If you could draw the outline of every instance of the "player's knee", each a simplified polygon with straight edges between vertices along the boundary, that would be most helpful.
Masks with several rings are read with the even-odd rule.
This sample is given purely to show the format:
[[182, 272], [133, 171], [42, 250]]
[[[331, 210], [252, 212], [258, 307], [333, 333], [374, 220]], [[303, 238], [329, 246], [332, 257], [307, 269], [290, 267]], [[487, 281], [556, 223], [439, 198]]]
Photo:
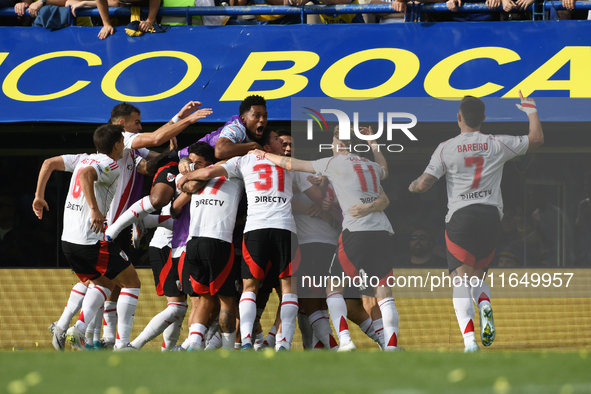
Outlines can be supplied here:
[[155, 209], [160, 209], [162, 208], [170, 202], [170, 198], [165, 198], [168, 196], [164, 196], [160, 193], [152, 193], [154, 194], [150, 194], [150, 201], [152, 205]]

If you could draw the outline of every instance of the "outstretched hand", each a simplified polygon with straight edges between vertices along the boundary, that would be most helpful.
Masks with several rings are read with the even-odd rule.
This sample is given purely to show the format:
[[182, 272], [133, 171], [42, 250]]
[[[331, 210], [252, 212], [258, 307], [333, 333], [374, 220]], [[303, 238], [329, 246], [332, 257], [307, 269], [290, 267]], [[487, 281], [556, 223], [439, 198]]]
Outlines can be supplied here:
[[198, 101], [191, 101], [185, 105], [178, 113], [177, 116], [182, 119], [183, 119], [188, 116], [193, 112], [201, 107], [202, 103]]
[[522, 94], [521, 90], [519, 90], [519, 95], [521, 102], [521, 104], [516, 104], [517, 108], [522, 111], [529, 115], [529, 114], [536, 113], [537, 109], [536, 104], [534, 99], [525, 97]]

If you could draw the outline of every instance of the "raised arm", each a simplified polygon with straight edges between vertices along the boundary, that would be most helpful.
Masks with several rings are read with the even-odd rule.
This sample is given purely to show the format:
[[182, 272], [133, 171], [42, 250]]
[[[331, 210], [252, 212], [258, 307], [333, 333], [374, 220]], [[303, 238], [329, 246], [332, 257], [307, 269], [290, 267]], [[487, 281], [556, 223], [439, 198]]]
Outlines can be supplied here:
[[107, 0], [96, 0], [96, 3], [103, 25], [97, 37], [102, 40], [115, 33], [115, 30], [110, 21], [108, 6]]
[[43, 213], [43, 209], [49, 211], [48, 205], [44, 198], [45, 189], [50, 176], [54, 170], [63, 171], [65, 170], [65, 166], [63, 158], [60, 156], [56, 156], [45, 160], [39, 173], [35, 197], [32, 206], [35, 215], [40, 219], [42, 219]]
[[196, 110], [188, 116], [175, 123], [170, 122], [164, 125], [152, 133], [142, 133], [132, 141], [132, 148], [135, 149], [146, 148], [161, 145], [175, 137], [188, 126], [204, 118], [212, 113], [212, 109], [208, 108], [202, 109], [197, 109], [202, 103], [194, 101], [192, 108]]
[[78, 172], [78, 178], [80, 182], [81, 189], [88, 204], [91, 211], [90, 229], [95, 233], [99, 233], [103, 231], [104, 225], [106, 219], [104, 215], [100, 212], [94, 191], [94, 184], [98, 179], [98, 175], [95, 168], [91, 166], [89, 166], [82, 169]]
[[529, 140], [529, 144], [528, 151], [536, 148], [544, 144], [544, 136], [542, 126], [537, 112], [537, 108], [535, 102], [532, 98], [527, 98], [523, 96], [521, 90], [519, 90], [519, 96], [521, 100], [521, 104], [516, 104], [517, 108], [524, 112], [528, 115], [529, 121], [529, 132], [527, 136]]
[[216, 158], [221, 159], [227, 159], [238, 156], [242, 156], [248, 153], [252, 150], [258, 149], [262, 149], [260, 145], [256, 142], [239, 143], [235, 143], [228, 139], [224, 137], [220, 137], [217, 141], [215, 147], [215, 154]]
[[316, 172], [313, 167], [311, 161], [301, 160], [285, 156], [282, 156], [270, 153], [257, 149], [254, 150], [247, 153], [252, 154], [264, 157], [269, 160], [276, 165], [289, 171], [296, 171], [312, 173]]
[[[185, 191], [185, 185], [192, 181], [204, 181], [221, 176], [228, 176], [226, 169], [222, 166], [213, 166], [211, 167], [198, 169], [187, 174], [176, 178], [176, 186], [181, 190]], [[190, 193], [194, 193], [195, 191], [186, 190]]]
[[432, 186], [438, 179], [432, 175], [427, 173], [423, 173], [422, 175], [411, 183], [409, 187], [409, 191], [413, 193], [423, 193], [429, 190]]

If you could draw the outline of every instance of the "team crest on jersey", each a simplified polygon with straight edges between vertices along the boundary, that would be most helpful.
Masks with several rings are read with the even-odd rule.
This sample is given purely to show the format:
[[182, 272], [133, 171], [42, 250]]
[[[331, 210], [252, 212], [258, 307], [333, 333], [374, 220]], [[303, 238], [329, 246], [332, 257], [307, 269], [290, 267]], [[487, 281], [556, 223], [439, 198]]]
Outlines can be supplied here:
[[170, 182], [174, 181], [175, 177], [175, 175], [171, 173], [168, 173], [167, 176], [167, 181]]
[[129, 261], [128, 257], [125, 253], [124, 251], [120, 251], [120, 255], [125, 261]]
[[105, 166], [104, 169], [105, 173], [109, 173], [110, 172], [110, 168], [109, 166]]

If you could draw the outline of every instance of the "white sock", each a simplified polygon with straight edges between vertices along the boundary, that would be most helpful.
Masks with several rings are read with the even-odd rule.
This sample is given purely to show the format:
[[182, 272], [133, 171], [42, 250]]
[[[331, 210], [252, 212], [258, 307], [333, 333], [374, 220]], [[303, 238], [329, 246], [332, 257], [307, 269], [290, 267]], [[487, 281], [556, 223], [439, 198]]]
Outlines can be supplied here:
[[181, 332], [185, 315], [182, 315], [176, 322], [170, 325], [164, 330], [163, 335], [163, 341], [161, 351], [169, 351], [175, 346], [177, 342], [180, 337]]
[[110, 296], [111, 292], [108, 288], [97, 285], [87, 291], [86, 295], [83, 302], [79, 318], [75, 325], [83, 333], [85, 333], [87, 324], [92, 321], [101, 305], [103, 305], [107, 298]]
[[324, 348], [328, 349], [332, 348], [330, 337], [332, 336], [332, 331], [329, 320], [324, 316], [323, 310], [318, 310], [310, 315], [308, 319], [310, 323], [313, 330], [313, 335], [315, 335], [318, 339], [322, 345], [321, 347], [317, 342], [313, 342], [313, 348]]
[[[208, 343], [205, 349], [206, 350], [214, 350], [218, 349], [223, 346], [222, 345], [222, 337], [218, 330], [211, 338]], [[230, 341], [230, 348], [227, 350], [234, 350], [233, 343], [234, 345], [235, 335], [237, 333], [233, 332], [234, 336]]]
[[115, 343], [116, 337], [117, 319], [118, 321], [117, 312], [117, 301], [108, 301], [104, 304], [103, 327], [103, 337], [106, 342]]
[[190, 340], [189, 336], [188, 336], [181, 345], [182, 348], [186, 350], [190, 347]]
[[276, 341], [276, 327], [274, 324], [269, 331], [269, 332], [265, 338], [264, 342], [262, 343], [272, 348], [274, 348]]
[[130, 341], [130, 337], [133, 326], [134, 316], [136, 310], [140, 292], [140, 288], [122, 288], [117, 304], [118, 326], [116, 343], [116, 347], [119, 348], [125, 347]]
[[304, 348], [309, 350], [313, 348], [313, 330], [310, 324], [308, 317], [304, 312], [300, 311], [298, 314], [298, 326], [300, 330], [302, 339], [302, 343]]
[[174, 221], [170, 215], [148, 215], [143, 218], [144, 225], [146, 228], [163, 227], [172, 231], [173, 229], [173, 225]]
[[282, 322], [282, 330], [283, 336], [285, 343], [282, 345], [288, 350], [290, 350], [292, 341], [295, 334], [296, 324], [296, 317], [298, 313], [299, 308], [298, 299], [298, 295], [291, 293], [283, 294], [280, 313], [280, 318]]
[[453, 294], [453, 303], [458, 323], [464, 339], [465, 346], [467, 346], [475, 339], [473, 319], [475, 311], [471, 293], [471, 287], [468, 281], [464, 281], [463, 279], [460, 281], [456, 280], [454, 283]]
[[472, 287], [472, 297], [479, 309], [486, 304], [491, 305], [491, 291], [490, 287], [487, 283], [482, 280], [479, 280], [479, 285], [475, 287]]
[[[339, 346], [336, 340], [332, 334], [332, 327], [331, 329], [331, 333], [329, 337], [330, 348], [331, 350], [335, 350], [338, 349], [338, 345]], [[323, 309], [322, 311], [323, 315], [327, 321], [328, 323], [330, 320], [329, 312], [327, 309]]]
[[80, 311], [82, 304], [83, 300], [88, 289], [84, 284], [79, 282], [71, 289], [71, 293], [66, 306], [59, 320], [58, 321], [57, 326], [64, 330], [67, 330], [73, 317]]
[[397, 350], [399, 321], [399, 316], [393, 297], [388, 297], [382, 300], [378, 303], [382, 315], [383, 329], [383, 349], [387, 351]]
[[336, 331], [341, 345], [349, 343], [351, 340], [350, 334], [346, 317], [347, 315], [347, 307], [344, 299], [342, 293], [338, 292], [332, 292], [327, 297], [327, 303], [333, 325]]
[[381, 318], [372, 321], [370, 316], [366, 321], [362, 322], [359, 326], [362, 331], [370, 338], [383, 347], [383, 323]]
[[243, 292], [239, 303], [240, 325], [240, 331], [243, 345], [252, 342], [252, 335], [253, 327], [256, 316], [256, 294], [253, 292]]
[[234, 346], [233, 346], [235, 339], [236, 335], [236, 331], [235, 331], [231, 333], [222, 333], [221, 336], [221, 346], [223, 349], [230, 350], [234, 350]]
[[276, 335], [275, 348], [276, 351], [278, 351], [280, 347], [284, 346], [285, 345], [284, 342], [285, 342], [284, 337], [281, 331], [278, 331]]
[[194, 350], [202, 350], [202, 345], [207, 328], [204, 324], [195, 323], [191, 325], [189, 331], [189, 337], [190, 347]]
[[184, 302], [168, 303], [167, 308], [152, 318], [152, 319], [136, 339], [131, 343], [134, 348], [140, 349], [148, 342], [152, 340], [162, 333], [172, 324], [174, 324], [180, 317], [185, 315], [187, 308], [187, 301]]
[[101, 336], [101, 332], [103, 320], [104, 308], [104, 302], [100, 307], [94, 319], [95, 327], [93, 335], [93, 342], [96, 341], [100, 341]]
[[116, 221], [109, 226], [104, 234], [109, 236], [114, 240], [122, 230], [153, 212], [156, 210], [152, 205], [150, 201], [150, 196], [146, 196], [131, 205], [127, 210], [122, 213]]

